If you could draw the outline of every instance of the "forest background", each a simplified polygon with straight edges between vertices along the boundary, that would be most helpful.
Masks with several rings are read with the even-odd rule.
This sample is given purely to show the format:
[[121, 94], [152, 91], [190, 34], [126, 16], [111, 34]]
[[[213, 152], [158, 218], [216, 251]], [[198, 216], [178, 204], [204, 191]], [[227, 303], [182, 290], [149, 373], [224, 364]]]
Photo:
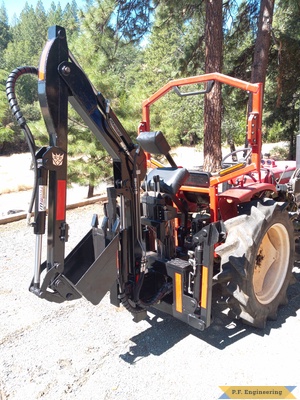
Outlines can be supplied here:
[[[10, 72], [17, 67], [27, 65], [38, 66], [40, 54], [47, 40], [47, 28], [56, 24], [66, 28], [69, 48], [95, 87], [109, 99], [113, 109], [130, 135], [135, 138], [141, 117], [141, 103], [170, 80], [205, 73], [205, 25], [207, 18], [204, 0], [152, 0], [93, 0], [86, 0], [84, 7], [79, 9], [75, 0], [63, 7], [53, 2], [47, 11], [40, 0], [34, 8], [26, 4], [20, 15], [9, 22], [4, 3], [0, 8], [0, 155], [28, 151], [22, 132], [12, 117], [5, 94], [5, 83]], [[274, 15], [269, 27], [270, 40], [264, 98], [263, 133], [265, 142], [289, 141], [289, 158], [295, 157], [295, 137], [300, 131], [300, 76], [299, 71], [300, 49], [300, 0], [275, 0]], [[251, 82], [251, 70], [257, 34], [261, 2], [256, 0], [241, 1], [223, 0], [222, 5], [222, 31], [223, 39], [221, 72]], [[163, 131], [171, 146], [186, 145], [204, 145], [204, 96], [195, 96], [180, 98], [171, 92], [151, 108], [151, 122], [153, 129]], [[92, 187], [111, 175], [111, 162], [108, 155], [77, 114], [71, 109], [69, 115], [69, 154], [72, 160], [69, 166], [69, 181]], [[222, 87], [221, 128], [219, 135], [222, 143], [243, 144], [245, 140], [248, 98], [246, 93]], [[48, 144], [48, 138], [38, 105], [36, 77], [26, 76], [19, 80], [16, 88], [19, 103], [39, 147]]]

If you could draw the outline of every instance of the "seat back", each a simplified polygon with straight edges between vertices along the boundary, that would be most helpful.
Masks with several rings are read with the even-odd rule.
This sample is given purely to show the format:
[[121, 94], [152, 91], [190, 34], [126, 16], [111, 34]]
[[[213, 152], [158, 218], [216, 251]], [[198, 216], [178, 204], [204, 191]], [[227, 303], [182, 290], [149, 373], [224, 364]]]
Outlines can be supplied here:
[[142, 186], [144, 190], [153, 191], [158, 190], [158, 183], [159, 185], [159, 191], [163, 193], [169, 194], [173, 196], [177, 193], [180, 187], [186, 182], [189, 177], [189, 171], [185, 168], [166, 167], [164, 168], [158, 168], [151, 170], [147, 176], [146, 176], [144, 185]]

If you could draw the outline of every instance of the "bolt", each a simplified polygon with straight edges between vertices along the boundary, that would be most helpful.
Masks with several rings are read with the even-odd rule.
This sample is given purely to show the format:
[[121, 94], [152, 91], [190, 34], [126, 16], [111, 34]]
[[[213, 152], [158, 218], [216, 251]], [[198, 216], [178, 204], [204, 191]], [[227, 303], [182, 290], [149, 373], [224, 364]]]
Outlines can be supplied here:
[[59, 29], [58, 34], [59, 39], [64, 39], [65, 37], [65, 32], [62, 30], [60, 30]]
[[191, 299], [191, 306], [192, 308], [196, 308], [197, 307], [197, 303], [195, 299]]
[[55, 284], [55, 287], [57, 287], [62, 283], [60, 279], [57, 279], [54, 284]]
[[64, 74], [66, 76], [70, 74], [71, 70], [69, 66], [64, 66], [62, 69], [63, 76]]

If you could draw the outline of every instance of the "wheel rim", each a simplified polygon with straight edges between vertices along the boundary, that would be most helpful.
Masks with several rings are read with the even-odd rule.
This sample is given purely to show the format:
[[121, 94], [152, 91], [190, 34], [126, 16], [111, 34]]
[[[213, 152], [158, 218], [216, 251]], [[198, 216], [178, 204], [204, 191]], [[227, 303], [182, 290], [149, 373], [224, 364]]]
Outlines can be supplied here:
[[262, 240], [256, 257], [256, 263], [254, 268], [253, 281], [253, 286], [256, 298], [262, 304], [268, 304], [274, 300], [280, 291], [284, 282], [288, 268], [290, 255], [290, 244], [288, 232], [284, 225], [277, 223], [269, 228]]

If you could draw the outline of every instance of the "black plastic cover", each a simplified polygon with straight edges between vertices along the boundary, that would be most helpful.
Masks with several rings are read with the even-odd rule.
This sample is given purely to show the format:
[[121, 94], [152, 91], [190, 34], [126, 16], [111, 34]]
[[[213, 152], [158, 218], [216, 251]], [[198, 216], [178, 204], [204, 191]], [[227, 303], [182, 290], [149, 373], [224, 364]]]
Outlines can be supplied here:
[[153, 132], [141, 132], [137, 139], [138, 142], [143, 149], [145, 151], [151, 154], [160, 154], [167, 155], [171, 149], [162, 132], [160, 131], [157, 131]]
[[164, 167], [166, 168], [157, 168], [153, 170], [147, 175], [146, 180], [146, 190], [150, 190], [152, 191], [156, 190], [155, 185], [155, 180], [159, 177], [159, 192], [175, 195], [188, 178], [189, 174], [188, 169], [184, 168]]

